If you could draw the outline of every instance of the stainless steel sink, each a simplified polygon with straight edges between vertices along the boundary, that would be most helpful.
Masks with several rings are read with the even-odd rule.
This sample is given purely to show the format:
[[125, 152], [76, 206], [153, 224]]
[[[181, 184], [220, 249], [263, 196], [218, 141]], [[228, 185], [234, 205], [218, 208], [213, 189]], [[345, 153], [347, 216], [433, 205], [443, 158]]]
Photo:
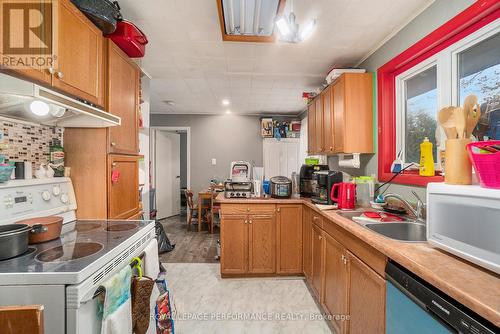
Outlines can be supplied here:
[[390, 222], [388, 223], [384, 223], [366, 224], [365, 227], [378, 233], [390, 238], [397, 240], [408, 242], [421, 242], [426, 241], [426, 226], [422, 224], [412, 223]]
[[354, 210], [352, 211], [337, 211], [337, 214], [353, 221], [358, 224], [387, 237], [396, 240], [407, 242], [421, 242], [426, 241], [426, 225], [424, 224], [418, 223], [406, 216], [399, 216], [405, 221], [400, 221], [396, 220], [392, 221], [387, 221], [383, 223], [365, 222], [355, 219], [363, 214], [363, 210]]

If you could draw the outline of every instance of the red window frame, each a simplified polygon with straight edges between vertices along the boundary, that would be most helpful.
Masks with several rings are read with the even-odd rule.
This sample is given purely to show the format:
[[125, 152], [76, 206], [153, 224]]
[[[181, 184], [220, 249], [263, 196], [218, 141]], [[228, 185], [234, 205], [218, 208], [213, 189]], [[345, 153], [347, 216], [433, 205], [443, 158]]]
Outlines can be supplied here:
[[[409, 48], [379, 68], [377, 72], [378, 96], [378, 177], [380, 181], [388, 181], [394, 174], [390, 172], [390, 167], [396, 156], [396, 98], [395, 93], [396, 89], [395, 80], [396, 76], [411, 68], [437, 53], [467, 36], [500, 17], [500, 2], [496, 0], [480, 0], [475, 3], [438, 28]], [[430, 182], [440, 182], [444, 180], [442, 176], [424, 177], [412, 172], [399, 175], [394, 181], [396, 183], [421, 186], [425, 186]]]

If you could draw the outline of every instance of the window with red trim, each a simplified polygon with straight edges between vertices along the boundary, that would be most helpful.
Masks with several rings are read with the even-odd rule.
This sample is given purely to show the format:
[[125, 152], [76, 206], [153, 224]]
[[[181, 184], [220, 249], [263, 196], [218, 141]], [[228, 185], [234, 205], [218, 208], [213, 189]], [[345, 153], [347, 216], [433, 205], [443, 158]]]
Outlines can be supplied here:
[[[467, 52], [481, 43], [484, 50], [488, 41], [493, 39], [491, 45], [495, 45], [500, 32], [500, 2], [492, 0], [478, 1], [458, 15], [402, 53], [378, 69], [378, 98], [379, 180], [386, 181], [394, 175], [390, 172], [390, 167], [400, 149], [404, 151], [407, 162], [415, 159], [415, 141], [417, 136], [412, 129], [407, 130], [407, 117], [412, 117], [423, 109], [426, 114], [432, 116], [431, 105], [437, 104], [436, 112], [440, 107], [463, 104], [464, 94], [474, 92], [472, 88], [463, 89], [463, 79], [467, 77], [462, 73]], [[439, 182], [443, 180], [442, 176], [426, 177], [419, 176], [417, 171], [406, 172], [394, 180], [398, 183], [424, 186], [429, 182]], [[498, 59], [485, 65], [491, 73], [498, 73], [495, 63]], [[475, 74], [473, 66], [468, 66], [470, 72]], [[488, 98], [496, 94], [489, 92]], [[437, 82], [432, 82], [435, 74]], [[428, 102], [422, 102], [424, 96]], [[478, 79], [471, 75], [470, 79]], [[499, 82], [493, 78], [493, 82]]]

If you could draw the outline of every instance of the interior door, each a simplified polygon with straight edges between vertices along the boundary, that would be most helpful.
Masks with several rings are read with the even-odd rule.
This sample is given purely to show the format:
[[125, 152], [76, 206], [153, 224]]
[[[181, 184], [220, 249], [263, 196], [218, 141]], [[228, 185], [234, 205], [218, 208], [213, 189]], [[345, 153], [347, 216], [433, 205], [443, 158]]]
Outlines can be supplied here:
[[155, 133], [155, 146], [156, 144], [155, 154], [156, 196], [157, 217], [160, 219], [180, 214], [180, 135], [176, 133], [156, 130]]

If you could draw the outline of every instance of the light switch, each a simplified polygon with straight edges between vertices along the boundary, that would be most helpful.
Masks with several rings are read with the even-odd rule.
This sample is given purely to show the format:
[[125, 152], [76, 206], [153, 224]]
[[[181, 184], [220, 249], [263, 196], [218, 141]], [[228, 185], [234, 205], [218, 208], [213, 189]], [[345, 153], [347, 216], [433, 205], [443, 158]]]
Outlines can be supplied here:
[[214, 167], [216, 164], [216, 158], [212, 158], [211, 162]]

